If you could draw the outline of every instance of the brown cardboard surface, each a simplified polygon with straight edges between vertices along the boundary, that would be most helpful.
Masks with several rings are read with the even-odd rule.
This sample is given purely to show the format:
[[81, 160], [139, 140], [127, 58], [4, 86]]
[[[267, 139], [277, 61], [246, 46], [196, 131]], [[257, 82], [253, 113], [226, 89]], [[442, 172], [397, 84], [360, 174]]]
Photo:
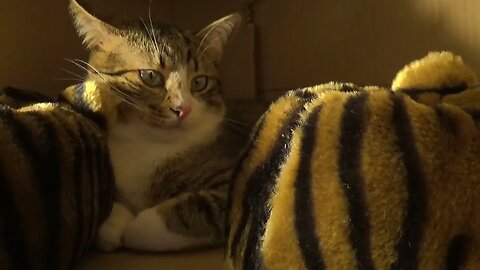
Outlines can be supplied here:
[[188, 270], [192, 269], [199, 270], [219, 270], [224, 269], [223, 264], [223, 250], [218, 249], [212, 250], [172, 254], [158, 254], [136, 253], [123, 252], [109, 253], [95, 253], [88, 256], [78, 269], [79, 270]]
[[480, 72], [480, 55], [477, 50], [480, 43], [480, 17], [477, 13], [480, 8], [480, 0], [391, 0], [387, 1], [367, 0], [360, 1], [328, 0], [317, 1], [303, 0], [294, 1], [286, 0], [260, 0], [255, 7], [255, 22], [257, 26], [259, 64], [258, 73], [260, 89], [268, 100], [275, 98], [286, 89], [312, 85], [330, 81], [349, 81], [361, 84], [389, 85], [396, 72], [411, 60], [422, 57], [430, 50], [450, 50], [462, 55], [467, 62]]

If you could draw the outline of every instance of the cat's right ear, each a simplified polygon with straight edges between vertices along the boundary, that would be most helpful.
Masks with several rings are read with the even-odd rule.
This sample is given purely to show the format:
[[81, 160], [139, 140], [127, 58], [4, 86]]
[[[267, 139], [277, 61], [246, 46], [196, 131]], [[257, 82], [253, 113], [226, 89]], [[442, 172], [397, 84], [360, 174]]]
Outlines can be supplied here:
[[109, 24], [102, 21], [90, 13], [82, 6], [75, 0], [70, 0], [69, 10], [74, 20], [74, 24], [79, 36], [83, 38], [83, 42], [88, 50], [98, 46], [101, 47], [106, 47], [114, 44], [119, 41], [118, 34], [119, 30], [113, 26]]

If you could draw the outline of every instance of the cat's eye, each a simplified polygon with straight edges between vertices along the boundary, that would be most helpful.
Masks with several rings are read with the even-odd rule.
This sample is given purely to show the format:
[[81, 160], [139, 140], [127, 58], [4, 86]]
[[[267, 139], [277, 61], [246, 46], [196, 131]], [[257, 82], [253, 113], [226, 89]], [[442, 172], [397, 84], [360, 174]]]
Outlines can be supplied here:
[[197, 92], [204, 90], [207, 87], [208, 83], [208, 77], [204, 75], [202, 75], [195, 77], [191, 82], [191, 90]]
[[164, 78], [162, 74], [154, 70], [141, 69], [143, 70], [139, 70], [139, 75], [143, 83], [150, 87], [163, 87], [164, 85]]

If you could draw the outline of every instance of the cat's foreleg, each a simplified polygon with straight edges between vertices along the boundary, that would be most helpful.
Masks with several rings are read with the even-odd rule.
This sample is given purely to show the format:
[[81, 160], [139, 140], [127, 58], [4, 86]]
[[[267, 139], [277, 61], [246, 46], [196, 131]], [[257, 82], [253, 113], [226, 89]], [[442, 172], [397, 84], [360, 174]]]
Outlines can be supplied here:
[[100, 249], [104, 251], [112, 251], [122, 246], [122, 241], [124, 233], [128, 225], [134, 220], [135, 217], [122, 203], [114, 202], [112, 210], [109, 216], [102, 224], [99, 229], [97, 241], [96, 245]]
[[152, 251], [169, 251], [178, 250], [201, 246], [217, 245], [222, 243], [224, 238], [224, 229], [226, 198], [226, 193], [221, 191], [216, 190], [214, 191], [201, 191], [194, 193], [185, 193], [139, 213], [135, 220], [128, 225], [124, 237], [124, 246], [132, 249]]

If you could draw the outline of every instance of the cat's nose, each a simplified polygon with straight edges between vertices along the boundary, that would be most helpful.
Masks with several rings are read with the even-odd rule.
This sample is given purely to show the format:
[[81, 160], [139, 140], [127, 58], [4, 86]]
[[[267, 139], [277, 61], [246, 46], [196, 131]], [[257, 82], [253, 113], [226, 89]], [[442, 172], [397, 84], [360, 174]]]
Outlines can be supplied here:
[[176, 114], [180, 121], [184, 119], [189, 115], [191, 111], [191, 107], [187, 106], [177, 106], [179, 107], [171, 108], [169, 109], [175, 114]]

